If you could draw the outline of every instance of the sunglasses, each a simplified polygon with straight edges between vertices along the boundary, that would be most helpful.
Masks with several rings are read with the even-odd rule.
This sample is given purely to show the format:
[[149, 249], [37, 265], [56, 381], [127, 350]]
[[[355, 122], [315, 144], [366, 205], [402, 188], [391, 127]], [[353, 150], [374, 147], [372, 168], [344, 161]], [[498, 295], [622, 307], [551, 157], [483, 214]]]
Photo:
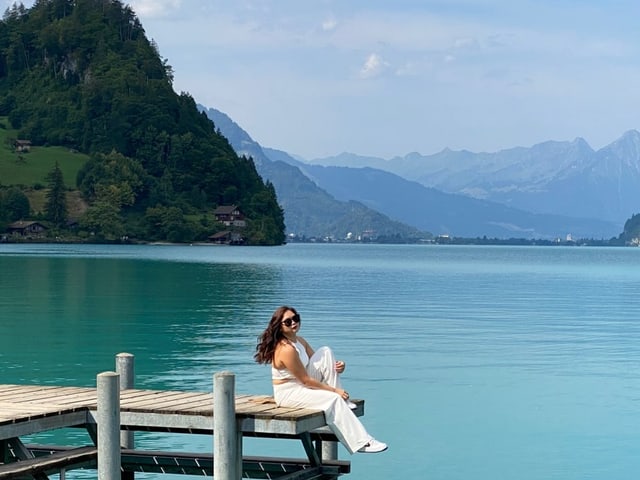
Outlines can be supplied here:
[[300, 316], [296, 313], [295, 315], [282, 321], [282, 324], [288, 327], [291, 327], [294, 323], [297, 324], [301, 322]]

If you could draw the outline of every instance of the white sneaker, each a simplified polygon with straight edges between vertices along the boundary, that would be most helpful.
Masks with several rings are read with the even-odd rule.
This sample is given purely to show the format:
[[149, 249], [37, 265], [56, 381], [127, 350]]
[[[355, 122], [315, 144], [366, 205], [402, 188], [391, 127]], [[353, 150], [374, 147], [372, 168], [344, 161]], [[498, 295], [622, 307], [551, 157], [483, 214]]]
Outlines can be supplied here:
[[347, 401], [347, 404], [349, 408], [353, 410], [357, 408], [357, 405], [354, 403], [350, 401]]
[[363, 453], [378, 453], [387, 450], [388, 446], [384, 443], [376, 440], [372, 438], [367, 444], [358, 450], [358, 452]]

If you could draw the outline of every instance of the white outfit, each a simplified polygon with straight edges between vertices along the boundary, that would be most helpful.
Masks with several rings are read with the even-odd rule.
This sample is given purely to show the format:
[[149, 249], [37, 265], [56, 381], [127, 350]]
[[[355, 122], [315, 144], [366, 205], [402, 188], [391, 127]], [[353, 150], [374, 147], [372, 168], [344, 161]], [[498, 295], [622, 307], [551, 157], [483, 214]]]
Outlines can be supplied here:
[[[286, 383], [273, 385], [275, 402], [278, 406], [320, 409], [324, 411], [327, 424], [336, 436], [352, 455], [374, 438], [369, 435], [362, 424], [343, 399], [337, 393], [324, 390], [306, 387], [296, 379], [286, 370], [272, 368], [272, 379], [290, 379]], [[322, 347], [316, 351], [310, 360], [303, 345], [298, 342], [292, 343], [298, 352], [302, 363], [310, 377], [336, 388], [341, 388], [338, 374], [335, 368], [335, 357], [330, 347]]]

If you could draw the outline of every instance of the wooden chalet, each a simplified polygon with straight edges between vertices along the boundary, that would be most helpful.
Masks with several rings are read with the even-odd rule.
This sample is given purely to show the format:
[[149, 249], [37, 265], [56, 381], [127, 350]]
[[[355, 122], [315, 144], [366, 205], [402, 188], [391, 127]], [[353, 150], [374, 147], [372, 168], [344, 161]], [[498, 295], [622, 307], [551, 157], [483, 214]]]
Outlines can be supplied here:
[[7, 229], [7, 233], [13, 236], [25, 237], [39, 237], [43, 236], [45, 231], [46, 231], [47, 227], [36, 221], [17, 221], [8, 225]]
[[238, 227], [242, 228], [246, 226], [246, 221], [244, 216], [237, 206], [233, 205], [227, 206], [219, 206], [215, 209], [213, 213], [217, 221], [222, 223], [228, 227]]
[[21, 152], [21, 153], [30, 151], [32, 145], [30, 140], [24, 140], [17, 139], [14, 143], [14, 147], [16, 151], [17, 152]]

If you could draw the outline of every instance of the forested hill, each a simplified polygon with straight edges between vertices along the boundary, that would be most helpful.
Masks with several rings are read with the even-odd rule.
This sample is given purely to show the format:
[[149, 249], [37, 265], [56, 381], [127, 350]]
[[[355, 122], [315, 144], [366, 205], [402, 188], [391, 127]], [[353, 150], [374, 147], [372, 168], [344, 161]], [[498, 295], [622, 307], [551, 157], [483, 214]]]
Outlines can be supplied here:
[[99, 237], [109, 239], [121, 234], [147, 240], [195, 241], [205, 238], [218, 228], [209, 216], [216, 206], [236, 204], [248, 220], [244, 234], [252, 244], [279, 244], [284, 242], [284, 218], [272, 185], [263, 183], [251, 159], [240, 158], [206, 115], [199, 112], [190, 94], [173, 92], [173, 70], [159, 54], [158, 46], [146, 38], [145, 31], [131, 8], [116, 0], [37, 0], [31, 9], [15, 5], [6, 11], [0, 25], [0, 115], [7, 117], [20, 138], [27, 139], [36, 147], [62, 146], [90, 155], [90, 159], [74, 179], [65, 179], [68, 188], [78, 188], [90, 206], [80, 224]]

